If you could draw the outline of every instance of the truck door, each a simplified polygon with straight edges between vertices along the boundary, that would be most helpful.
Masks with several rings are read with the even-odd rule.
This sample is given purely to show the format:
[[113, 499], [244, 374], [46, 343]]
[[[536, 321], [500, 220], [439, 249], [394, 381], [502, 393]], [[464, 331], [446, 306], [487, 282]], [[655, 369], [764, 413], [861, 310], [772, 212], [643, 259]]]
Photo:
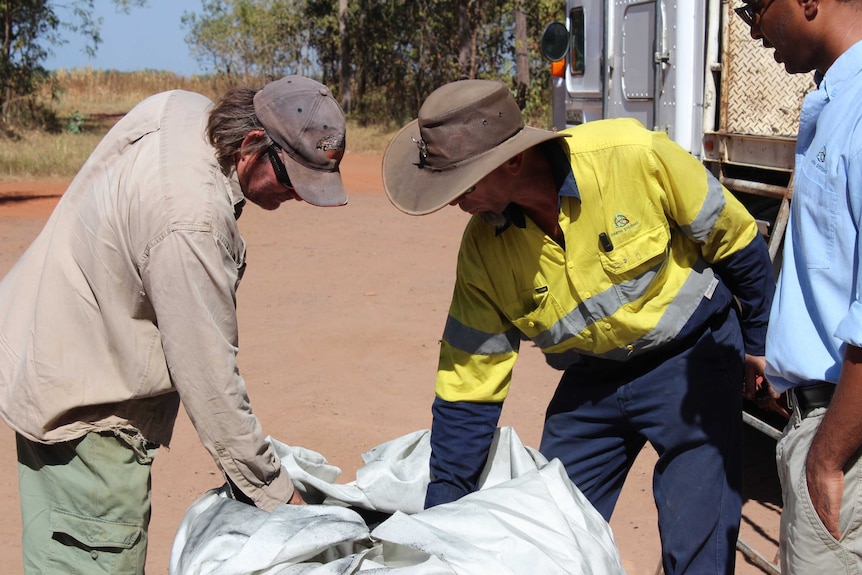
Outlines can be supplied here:
[[707, 8], [701, 1], [673, 2], [669, 0], [567, 0], [566, 27], [570, 36], [559, 40], [559, 29], [547, 30], [542, 39], [549, 49], [542, 52], [552, 61], [552, 125], [558, 129], [602, 118], [633, 117], [650, 129], [662, 130], [689, 152], [700, 157], [705, 109], [704, 103], [705, 81], [713, 73], [706, 68]]
[[667, 131], [673, 138], [673, 120], [675, 113], [675, 67], [671, 65], [671, 52], [674, 41], [675, 4], [658, 0], [618, 0], [612, 4], [609, 22], [609, 78], [606, 97], [606, 117], [634, 117], [648, 128]]

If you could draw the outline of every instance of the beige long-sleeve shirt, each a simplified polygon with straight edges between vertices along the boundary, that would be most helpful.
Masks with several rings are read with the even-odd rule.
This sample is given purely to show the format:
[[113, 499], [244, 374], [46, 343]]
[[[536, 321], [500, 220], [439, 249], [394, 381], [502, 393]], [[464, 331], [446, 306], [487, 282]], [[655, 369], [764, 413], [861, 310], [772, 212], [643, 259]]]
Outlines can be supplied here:
[[294, 489], [253, 415], [236, 359], [238, 342], [235, 293], [245, 264], [245, 245], [236, 223], [236, 208], [244, 200], [237, 179], [223, 176], [204, 134], [210, 100], [198, 94], [174, 91], [152, 96], [134, 108], [103, 139], [60, 200], [44, 229], [0, 284], [0, 414], [10, 427], [31, 440], [48, 443], [67, 441], [93, 431], [118, 430], [142, 434], [149, 441], [168, 446], [181, 400], [203, 443], [227, 477], [260, 507], [270, 510], [289, 499]]

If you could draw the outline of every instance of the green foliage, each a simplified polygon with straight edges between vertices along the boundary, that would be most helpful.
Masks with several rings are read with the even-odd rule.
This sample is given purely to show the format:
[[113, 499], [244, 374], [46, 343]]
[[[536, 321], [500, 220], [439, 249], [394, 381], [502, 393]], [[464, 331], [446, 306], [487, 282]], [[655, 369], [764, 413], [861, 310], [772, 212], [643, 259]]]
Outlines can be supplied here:
[[72, 114], [68, 119], [65, 128], [66, 132], [73, 134], [77, 134], [82, 133], [85, 119], [78, 110], [74, 110]]
[[[131, 107], [149, 95], [169, 89], [183, 89], [200, 93], [214, 99], [225, 87], [211, 77], [196, 76], [189, 78], [162, 71], [139, 71], [133, 72], [103, 71], [86, 69], [57, 70], [51, 79], [57, 94], [56, 110], [62, 125], [77, 124], [80, 117], [80, 133], [72, 133], [64, 129], [51, 132], [18, 128], [13, 132], [0, 131], [0, 182], [74, 177], [103, 136]], [[381, 154], [394, 133], [394, 126], [359, 126], [356, 122], [348, 121], [348, 149], [351, 154]], [[37, 95], [37, 101], [52, 99], [47, 87], [43, 85], [43, 92]]]
[[[460, 78], [492, 78], [502, 80], [516, 90], [514, 8], [520, 5], [527, 15], [527, 47], [530, 79], [525, 91], [525, 116], [541, 125], [548, 124], [549, 80], [547, 66], [538, 52], [538, 40], [545, 25], [564, 11], [562, 0], [327, 0], [204, 0], [201, 14], [185, 14], [182, 20], [189, 31], [186, 39], [201, 64], [217, 74], [242, 80], [253, 77], [277, 77], [290, 72], [313, 76], [330, 85], [351, 117], [363, 125], [400, 125], [414, 117], [426, 96], [440, 85]], [[346, 2], [346, 17], [342, 20], [339, 9]]]
[[[352, 119], [363, 125], [397, 126], [415, 117], [426, 95], [444, 83], [463, 78], [494, 78], [509, 84], [523, 104], [525, 116], [533, 125], [547, 125], [549, 94], [548, 67], [537, 51], [538, 39], [546, 23], [562, 17], [563, 0], [202, 0], [200, 13], [184, 13], [182, 20], [192, 52], [220, 86], [253, 85], [290, 73], [315, 77], [331, 86]], [[72, 0], [62, 3], [45, 0], [0, 0], [0, 18], [4, 18], [6, 32], [0, 63], [0, 121], [58, 129], [63, 127], [49, 103], [35, 101], [34, 94], [56, 80], [40, 65], [50, 52], [44, 46], [62, 46], [61, 31], [71, 31], [89, 38], [88, 49], [93, 52], [99, 46], [101, 21], [93, 18], [94, 0]], [[515, 11], [519, 7], [527, 16], [526, 37], [515, 38]], [[112, 0], [121, 10], [144, 4], [146, 0]], [[527, 59], [516, 59], [516, 46], [526, 47]]]
[[289, 73], [309, 75], [312, 62], [308, 48], [309, 35], [298, 3], [292, 0], [202, 0], [202, 14], [186, 13], [182, 16], [182, 24], [189, 29], [186, 40], [198, 61], [216, 73], [243, 79], [262, 77], [275, 78]]
[[[101, 20], [93, 18], [94, 0], [73, 0], [60, 3], [47, 0], [0, 0], [0, 22], [2, 29], [0, 40], [0, 124], [39, 125], [49, 128], [56, 128], [56, 119], [49, 108], [34, 103], [34, 95], [44, 83], [50, 81], [50, 76], [41, 64], [53, 50], [49, 46], [61, 46], [66, 43], [61, 34], [65, 31], [85, 36], [88, 40], [86, 48], [89, 53], [94, 53], [101, 41], [100, 32]], [[127, 10], [132, 6], [144, 5], [146, 0], [113, 0], [119, 9]]]

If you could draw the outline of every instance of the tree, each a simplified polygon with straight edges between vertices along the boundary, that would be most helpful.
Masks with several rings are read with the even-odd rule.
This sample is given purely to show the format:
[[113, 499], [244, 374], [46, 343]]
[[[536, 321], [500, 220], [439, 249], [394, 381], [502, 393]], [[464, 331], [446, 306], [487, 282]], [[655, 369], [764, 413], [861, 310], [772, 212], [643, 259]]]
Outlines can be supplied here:
[[527, 22], [527, 15], [524, 9], [524, 0], [515, 0], [514, 11], [514, 43], [516, 75], [516, 95], [519, 105], [522, 109], [526, 107], [526, 99], [530, 78], [528, 45]]
[[328, 0], [204, 0], [201, 14], [185, 14], [183, 21], [189, 28], [187, 40], [203, 65], [220, 74], [247, 81], [262, 74], [275, 76], [289, 72], [310, 75], [332, 87], [345, 110], [359, 122], [398, 125], [415, 116], [424, 98], [443, 83], [463, 78], [496, 78], [512, 86], [528, 118], [545, 120], [542, 110], [548, 109], [548, 70], [537, 49], [541, 29], [552, 19], [559, 18], [560, 0]]
[[339, 38], [341, 45], [341, 61], [340, 88], [341, 102], [346, 112], [352, 111], [352, 93], [350, 88], [351, 76], [351, 52], [349, 38], [349, 30], [348, 25], [349, 11], [348, 0], [339, 0], [339, 12], [338, 16], [339, 28]]
[[[33, 96], [42, 83], [50, 76], [41, 63], [53, 52], [50, 46], [59, 46], [66, 43], [62, 36], [63, 31], [84, 35], [88, 40], [86, 50], [93, 55], [101, 41], [100, 34], [101, 19], [94, 19], [94, 0], [75, 0], [59, 3], [46, 0], [0, 0], [0, 21], [3, 27], [0, 60], [0, 123], [10, 124], [14, 116], [19, 121], [33, 120], [38, 115]], [[144, 6], [147, 0], [112, 0], [119, 10], [128, 10], [133, 6]]]
[[201, 64], [217, 73], [248, 81], [254, 78], [270, 78], [279, 77], [288, 73], [310, 75], [313, 59], [309, 50], [309, 35], [298, 3], [292, 0], [204, 0], [202, 4], [202, 14], [184, 13], [181, 23], [189, 29], [186, 40], [197, 59]]

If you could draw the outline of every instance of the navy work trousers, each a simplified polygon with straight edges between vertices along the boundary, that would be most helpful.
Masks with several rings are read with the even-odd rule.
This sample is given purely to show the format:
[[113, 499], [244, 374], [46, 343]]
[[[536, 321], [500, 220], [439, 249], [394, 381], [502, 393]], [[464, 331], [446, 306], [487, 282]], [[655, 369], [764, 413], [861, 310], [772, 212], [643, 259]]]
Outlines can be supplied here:
[[548, 458], [560, 458], [572, 480], [605, 518], [610, 519], [626, 476], [647, 440], [659, 454], [652, 482], [662, 548], [664, 573], [729, 574], [734, 572], [735, 548], [741, 515], [743, 342], [736, 312], [732, 310], [715, 321], [705, 331], [672, 350], [617, 364], [606, 361], [586, 360], [566, 370], [547, 411], [540, 451]]

